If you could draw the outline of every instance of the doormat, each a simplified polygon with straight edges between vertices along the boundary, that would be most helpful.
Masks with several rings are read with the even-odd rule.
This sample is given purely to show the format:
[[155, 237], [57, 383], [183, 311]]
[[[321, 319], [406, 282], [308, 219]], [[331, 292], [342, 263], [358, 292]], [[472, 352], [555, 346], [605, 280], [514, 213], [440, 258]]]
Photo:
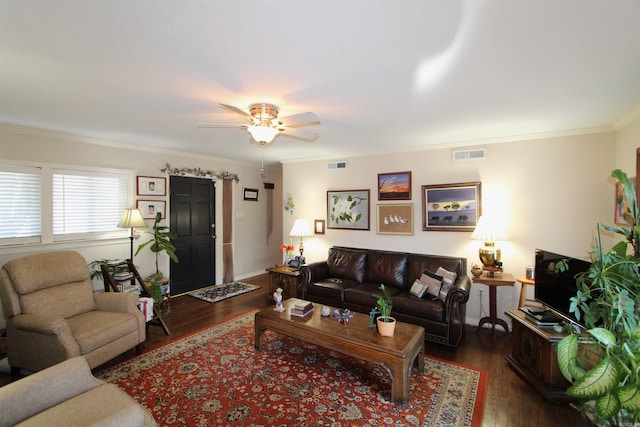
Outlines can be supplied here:
[[97, 373], [97, 377], [117, 385], [150, 411], [160, 426], [341, 426], [413, 426], [482, 427], [489, 372], [425, 356], [424, 372], [411, 368], [409, 401], [403, 405], [390, 402], [391, 377], [384, 367], [267, 330], [263, 336], [263, 351], [256, 351], [254, 342], [255, 328], [253, 311], [154, 349]]
[[236, 281], [212, 286], [188, 293], [191, 296], [212, 303], [218, 302], [229, 298], [253, 291], [260, 288], [260, 286], [245, 283], [243, 282]]

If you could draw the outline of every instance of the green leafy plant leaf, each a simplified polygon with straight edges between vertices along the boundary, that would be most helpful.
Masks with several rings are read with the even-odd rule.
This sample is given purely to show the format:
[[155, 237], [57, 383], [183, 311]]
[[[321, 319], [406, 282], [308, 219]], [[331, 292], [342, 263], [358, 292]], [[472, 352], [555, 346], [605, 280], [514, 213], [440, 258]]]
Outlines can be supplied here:
[[622, 387], [617, 390], [617, 394], [621, 404], [621, 407], [630, 411], [635, 412], [640, 412], [640, 384], [632, 384]]
[[596, 399], [596, 412], [602, 417], [606, 419], [612, 417], [620, 411], [621, 405], [619, 399], [615, 393], [608, 393]]
[[596, 398], [605, 395], [617, 386], [622, 376], [622, 372], [616, 360], [606, 356], [598, 365], [583, 376], [575, 381], [573, 385], [566, 390], [567, 394], [580, 398]]

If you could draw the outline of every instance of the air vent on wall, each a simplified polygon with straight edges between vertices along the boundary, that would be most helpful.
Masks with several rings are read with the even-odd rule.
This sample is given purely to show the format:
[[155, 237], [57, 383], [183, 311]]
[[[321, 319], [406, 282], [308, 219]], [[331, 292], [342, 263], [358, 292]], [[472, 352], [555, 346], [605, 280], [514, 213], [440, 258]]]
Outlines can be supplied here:
[[453, 152], [453, 161], [476, 160], [482, 160], [486, 158], [486, 151], [485, 147], [480, 149], [455, 150]]
[[335, 161], [333, 162], [329, 162], [328, 164], [328, 168], [329, 170], [342, 169], [346, 169], [347, 167], [347, 161]]

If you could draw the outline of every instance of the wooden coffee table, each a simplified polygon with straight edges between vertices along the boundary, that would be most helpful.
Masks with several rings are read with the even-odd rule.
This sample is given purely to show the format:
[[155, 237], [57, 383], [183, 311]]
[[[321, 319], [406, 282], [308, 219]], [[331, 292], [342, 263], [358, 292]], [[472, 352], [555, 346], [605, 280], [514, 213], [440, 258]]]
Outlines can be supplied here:
[[264, 331], [268, 329], [348, 355], [384, 366], [389, 372], [392, 380], [391, 401], [405, 403], [409, 397], [409, 375], [415, 360], [420, 373], [424, 370], [424, 327], [401, 322], [397, 322], [394, 337], [383, 337], [378, 334], [375, 327], [368, 327], [369, 316], [358, 312], [347, 324], [341, 325], [337, 319], [332, 317], [322, 317], [320, 312], [323, 305], [314, 304], [314, 312], [303, 318], [290, 316], [290, 309], [298, 299], [292, 298], [282, 302], [286, 310], [282, 312], [273, 311], [273, 307], [264, 308], [255, 314], [255, 346], [257, 350], [262, 350], [262, 338]]

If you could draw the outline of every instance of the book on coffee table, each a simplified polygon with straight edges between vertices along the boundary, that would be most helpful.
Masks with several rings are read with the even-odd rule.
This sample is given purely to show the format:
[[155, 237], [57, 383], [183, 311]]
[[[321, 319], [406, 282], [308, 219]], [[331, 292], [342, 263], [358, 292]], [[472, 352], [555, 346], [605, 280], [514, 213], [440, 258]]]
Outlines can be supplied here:
[[307, 315], [312, 312], [313, 312], [313, 304], [310, 302], [305, 301], [301, 301], [301, 302], [294, 304], [294, 305], [290, 310], [291, 315], [294, 316], [303, 317]]

